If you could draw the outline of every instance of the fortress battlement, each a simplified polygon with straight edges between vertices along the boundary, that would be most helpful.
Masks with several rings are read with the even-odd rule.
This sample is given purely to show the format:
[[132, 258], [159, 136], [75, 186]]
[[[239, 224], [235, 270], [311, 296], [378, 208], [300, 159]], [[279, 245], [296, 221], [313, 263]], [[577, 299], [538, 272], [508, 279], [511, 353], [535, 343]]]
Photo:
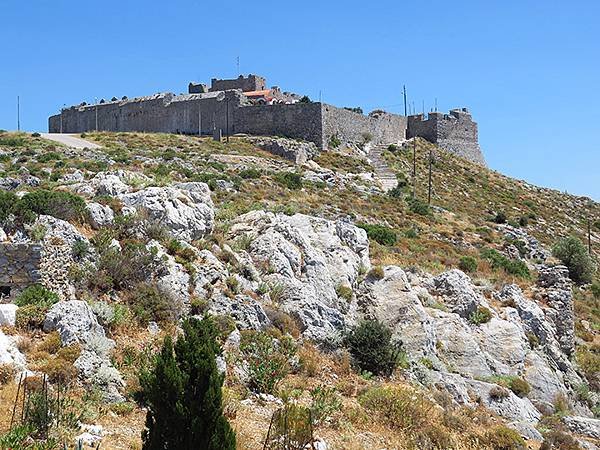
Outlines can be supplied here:
[[189, 83], [187, 94], [160, 93], [144, 97], [103, 100], [96, 104], [81, 104], [62, 109], [60, 114], [49, 117], [49, 133], [78, 133], [96, 130], [121, 132], [128, 131], [178, 133], [196, 135], [213, 135], [242, 133], [253, 135], [277, 135], [314, 142], [322, 151], [338, 145], [388, 144], [401, 142], [410, 137], [421, 137], [461, 156], [481, 164], [486, 164], [478, 144], [478, 128], [467, 109], [453, 109], [447, 114], [436, 112], [407, 116], [376, 110], [367, 115], [352, 110], [318, 102], [311, 102], [294, 93], [283, 92], [276, 86], [267, 89], [265, 78], [252, 74], [229, 80], [212, 78], [210, 88], [201, 83]]

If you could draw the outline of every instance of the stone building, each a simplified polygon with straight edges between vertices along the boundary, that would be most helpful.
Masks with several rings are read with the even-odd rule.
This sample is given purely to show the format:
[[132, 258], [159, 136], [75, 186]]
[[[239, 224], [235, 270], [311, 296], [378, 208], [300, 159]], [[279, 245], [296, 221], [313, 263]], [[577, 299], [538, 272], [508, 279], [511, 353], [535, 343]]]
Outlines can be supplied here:
[[25, 288], [33, 284], [42, 282], [42, 275], [40, 270], [42, 262], [42, 246], [33, 244], [0, 243], [0, 297], [5, 298], [12, 298]]
[[276, 86], [267, 89], [265, 78], [252, 74], [229, 80], [212, 79], [210, 88], [202, 83], [189, 83], [188, 94], [177, 95], [166, 93], [131, 99], [125, 97], [92, 105], [83, 104], [63, 109], [60, 114], [49, 117], [49, 132], [78, 133], [95, 130], [102, 131], [131, 131], [176, 133], [201, 135], [240, 134], [279, 136], [304, 140], [315, 143], [319, 149], [325, 150], [334, 145], [362, 145], [369, 142], [375, 145], [401, 142], [408, 138], [419, 136], [463, 157], [481, 164], [486, 164], [479, 147], [477, 126], [466, 109], [454, 109], [448, 114], [432, 113], [426, 118], [421, 115], [407, 117], [378, 110], [365, 115], [358, 112], [318, 102], [300, 102], [300, 95], [282, 91]]

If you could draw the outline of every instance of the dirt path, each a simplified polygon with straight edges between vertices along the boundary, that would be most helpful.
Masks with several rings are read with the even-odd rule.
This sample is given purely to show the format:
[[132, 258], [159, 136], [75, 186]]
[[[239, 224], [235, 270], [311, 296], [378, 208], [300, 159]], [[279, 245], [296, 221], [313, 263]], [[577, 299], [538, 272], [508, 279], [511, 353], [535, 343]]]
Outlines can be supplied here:
[[41, 136], [45, 139], [51, 140], [65, 145], [71, 148], [80, 149], [86, 148], [91, 149], [101, 148], [101, 146], [93, 142], [83, 139], [77, 135], [73, 134], [47, 133], [42, 133]]

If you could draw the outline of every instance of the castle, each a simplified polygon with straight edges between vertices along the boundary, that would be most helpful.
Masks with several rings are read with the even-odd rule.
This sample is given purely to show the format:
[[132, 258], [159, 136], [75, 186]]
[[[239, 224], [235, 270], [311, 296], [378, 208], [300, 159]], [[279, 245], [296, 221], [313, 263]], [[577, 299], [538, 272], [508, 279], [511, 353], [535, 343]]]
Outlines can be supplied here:
[[397, 143], [412, 137], [421, 137], [465, 158], [481, 164], [486, 164], [478, 142], [478, 128], [466, 108], [451, 110], [449, 114], [433, 112], [426, 117], [422, 114], [404, 116], [376, 110], [366, 115], [351, 109], [337, 107], [320, 102], [313, 102], [296, 94], [282, 91], [276, 85], [268, 89], [265, 78], [252, 74], [234, 79], [212, 79], [210, 87], [201, 83], [189, 83], [187, 94], [163, 93], [131, 99], [125, 97], [90, 105], [84, 103], [63, 109], [60, 114], [49, 117], [49, 133], [79, 133], [87, 131], [124, 131], [157, 132], [220, 136], [237, 134], [264, 135], [276, 135], [313, 142], [322, 150], [341, 145], [361, 144], [367, 141], [377, 144]]

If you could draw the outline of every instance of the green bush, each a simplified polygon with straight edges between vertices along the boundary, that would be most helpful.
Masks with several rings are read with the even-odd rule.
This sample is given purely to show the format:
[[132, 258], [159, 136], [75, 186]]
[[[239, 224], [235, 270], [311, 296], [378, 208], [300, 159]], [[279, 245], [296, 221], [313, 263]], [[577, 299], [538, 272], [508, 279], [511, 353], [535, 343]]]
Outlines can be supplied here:
[[328, 141], [328, 147], [331, 148], [338, 148], [341, 144], [341, 142], [337, 135], [333, 134], [335, 135], [331, 135]]
[[594, 263], [585, 246], [576, 236], [571, 236], [562, 239], [553, 246], [553, 255], [560, 260], [569, 270], [569, 274], [572, 280], [578, 283], [587, 283], [591, 282], [596, 269]]
[[335, 388], [322, 385], [320, 385], [310, 391], [312, 401], [310, 407], [313, 424], [316, 427], [326, 422], [330, 417], [341, 409], [342, 404], [340, 396]]
[[469, 256], [461, 256], [459, 264], [459, 268], [463, 271], [469, 273], [475, 272], [478, 268], [478, 264], [477, 260], [473, 257]]
[[377, 375], [390, 375], [398, 364], [398, 360], [402, 350], [400, 344], [392, 342], [392, 332], [386, 325], [379, 321], [375, 320], [364, 320], [348, 332], [344, 339], [345, 343], [357, 366], [363, 371], [367, 371]]
[[18, 200], [18, 197], [13, 193], [8, 191], [0, 190], [0, 223], [5, 223], [9, 216], [12, 214], [14, 207]]
[[140, 324], [145, 325], [150, 321], [155, 321], [161, 323], [170, 322], [174, 322], [179, 318], [181, 311], [182, 304], [168, 293], [163, 290], [159, 289], [156, 285], [147, 283], [140, 283], [131, 290], [128, 295], [127, 301], [132, 312]]
[[522, 378], [518, 377], [512, 377], [509, 388], [519, 397], [526, 397], [529, 393], [531, 391], [531, 387], [527, 381]]
[[110, 247], [103, 247], [101, 243], [99, 263], [97, 265], [97, 271], [90, 276], [88, 281], [89, 287], [104, 291], [114, 289], [118, 290], [129, 289], [146, 279], [148, 275], [157, 269], [160, 263], [155, 260], [155, 253], [151, 250], [147, 249], [144, 245], [136, 243], [126, 243], [121, 249]]
[[600, 299], [600, 282], [596, 282], [591, 285], [591, 290], [592, 294], [596, 299]]
[[34, 221], [37, 215], [49, 215], [67, 221], [82, 221], [86, 216], [86, 205], [84, 200], [80, 197], [68, 192], [44, 190], [43, 189], [26, 194], [13, 205], [9, 211], [14, 214], [17, 219], [23, 222], [29, 222]]
[[356, 225], [360, 228], [364, 229], [367, 233], [368, 238], [377, 242], [382, 245], [391, 246], [395, 244], [397, 240], [397, 236], [395, 232], [391, 229], [385, 226], [381, 225], [376, 225], [361, 223]]
[[302, 188], [302, 178], [301, 174], [294, 172], [280, 172], [276, 174], [275, 173], [274, 178], [277, 182], [291, 190], [298, 190]]
[[410, 198], [408, 201], [409, 208], [411, 212], [424, 216], [431, 215], [431, 209], [429, 205], [425, 202], [417, 198]]
[[492, 313], [487, 307], [479, 306], [476, 311], [475, 311], [470, 315], [469, 320], [472, 324], [478, 325], [489, 322], [492, 317]]
[[14, 303], [20, 307], [31, 305], [44, 307], [48, 308], [59, 301], [58, 295], [51, 291], [40, 285], [36, 284], [28, 287], [17, 296]]
[[489, 261], [493, 269], [503, 269], [506, 273], [526, 279], [532, 278], [529, 270], [524, 262], [520, 260], [512, 260], [507, 258], [494, 249], [485, 248], [481, 252], [481, 256]]
[[174, 345], [170, 336], [165, 339], [161, 351], [150, 370], [142, 372], [140, 376], [141, 399], [148, 409], [146, 417], [146, 427], [142, 435], [144, 450], [161, 450], [167, 448], [222, 450], [234, 450], [236, 446], [235, 434], [223, 414], [222, 389], [224, 378], [217, 370], [216, 357], [221, 351], [217, 342], [218, 330], [210, 318], [206, 318], [201, 321], [189, 319], [183, 323], [183, 334]]
[[0, 136], [0, 146], [13, 147], [21, 147], [26, 145], [26, 143], [25, 139], [21, 136]]
[[241, 354], [243, 358], [247, 363], [247, 368], [249, 379], [249, 388], [257, 392], [273, 393], [278, 382], [282, 379], [289, 373], [291, 368], [290, 361], [296, 352], [296, 348], [292, 338], [289, 336], [283, 336], [278, 340], [267, 333], [256, 331], [245, 331], [242, 335], [240, 347]]
[[245, 179], [257, 179], [261, 177], [262, 173], [259, 169], [253, 168], [250, 168], [242, 170], [238, 174], [240, 178]]
[[492, 219], [492, 221], [498, 224], [503, 224], [507, 222], [507, 217], [505, 213], [501, 211], [500, 210]]

